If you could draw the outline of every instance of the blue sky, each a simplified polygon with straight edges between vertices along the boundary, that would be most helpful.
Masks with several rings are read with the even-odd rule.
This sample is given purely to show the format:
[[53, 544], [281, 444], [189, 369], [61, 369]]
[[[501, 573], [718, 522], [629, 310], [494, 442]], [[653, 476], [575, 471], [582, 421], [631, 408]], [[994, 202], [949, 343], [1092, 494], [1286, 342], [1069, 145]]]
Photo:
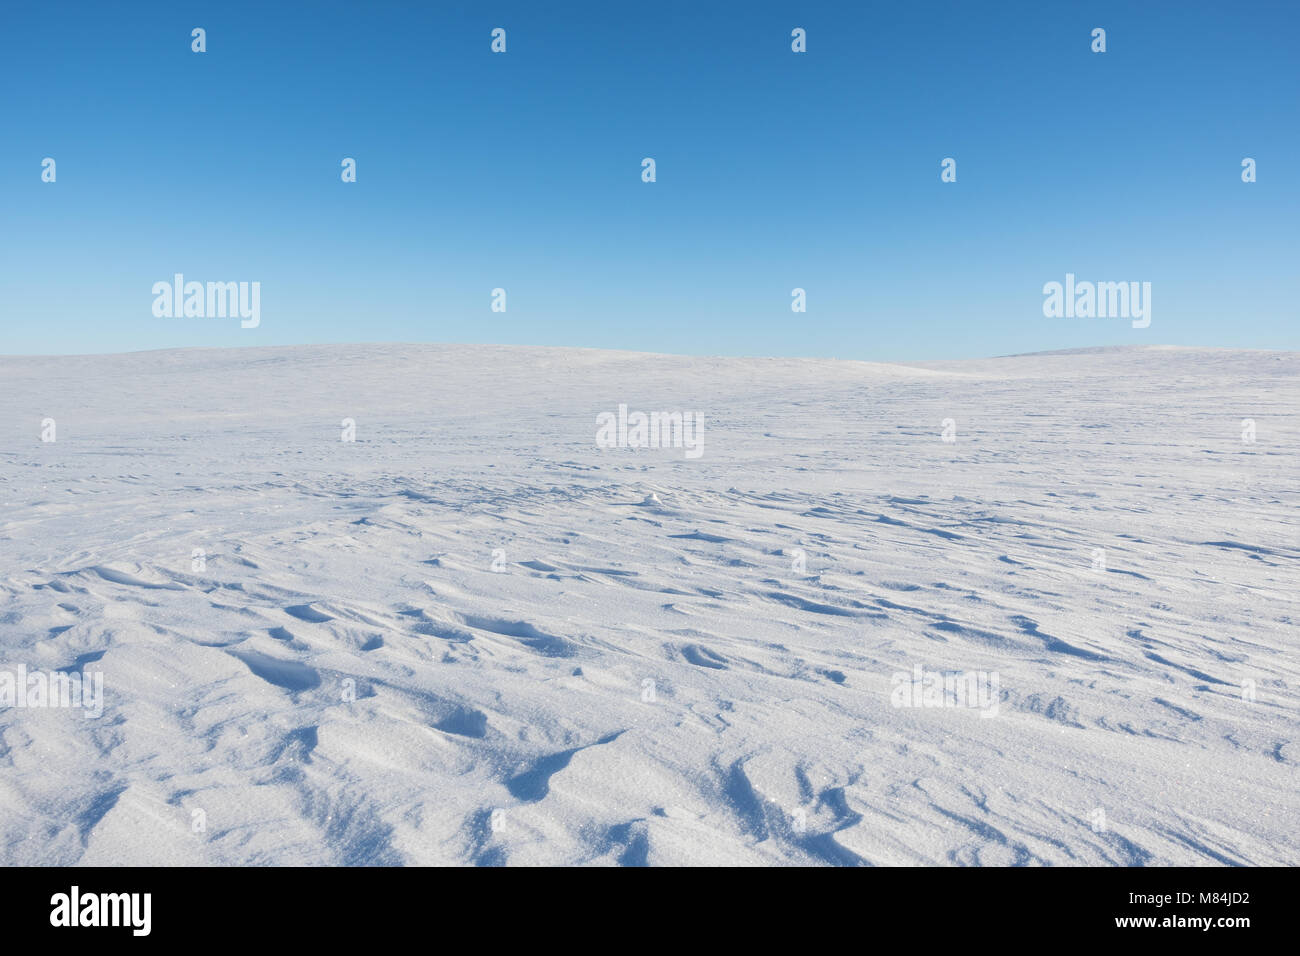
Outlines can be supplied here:
[[[1300, 349], [1299, 259], [1300, 5], [1293, 2], [771, 3], [315, 3], [7, 4], [0, 33], [1, 142], [0, 353], [83, 353], [179, 347], [383, 341], [516, 343], [731, 355], [802, 355], [889, 360], [953, 358], [1094, 345], [1154, 343]], [[1121, 319], [1045, 319], [1042, 286], [1070, 272], [1086, 280], [1152, 282], [1152, 327], [1138, 331]], [[261, 282], [261, 327], [245, 330], [229, 319], [154, 318], [152, 286], [179, 271], [191, 280]], [[490, 53], [491, 28], [507, 29], [507, 54]], [[357, 159], [358, 182], [340, 182], [341, 158]], [[191, 53], [191, 28], [207, 29], [207, 53]], [[808, 52], [790, 52], [792, 28], [807, 29]], [[490, 312], [492, 288], [507, 289], [508, 312]], [[1090, 52], [1092, 28], [1107, 29], [1107, 53]], [[940, 182], [942, 158], [957, 159], [957, 183]], [[792, 288], [807, 289], [807, 313], [790, 312]], [[1241, 158], [1257, 160], [1258, 182], [1241, 182]], [[641, 182], [641, 159], [656, 159], [657, 183]], [[57, 160], [57, 182], [40, 182], [45, 156]]]

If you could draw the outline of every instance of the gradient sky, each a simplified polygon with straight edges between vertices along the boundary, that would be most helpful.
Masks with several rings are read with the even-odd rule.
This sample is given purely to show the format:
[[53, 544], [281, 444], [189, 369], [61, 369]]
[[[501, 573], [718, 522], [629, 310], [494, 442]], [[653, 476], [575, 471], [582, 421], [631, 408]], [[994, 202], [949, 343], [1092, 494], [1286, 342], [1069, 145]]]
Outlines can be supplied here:
[[[0, 27], [0, 209], [0, 353], [88, 353], [179, 347], [389, 341], [539, 344], [706, 354], [925, 360], [1122, 343], [1299, 349], [1300, 3], [1286, 2], [1109, 2], [704, 3], [175, 2], [96, 3], [6, 4]], [[1042, 285], [1070, 272], [1085, 280], [1152, 282], [1152, 327], [1136, 331], [1123, 319], [1044, 319]], [[178, 271], [194, 281], [261, 281], [261, 328], [243, 331], [235, 319], [155, 319], [151, 286]], [[358, 183], [340, 182], [342, 157], [358, 160]], [[489, 32], [508, 30], [508, 53], [492, 55]], [[790, 30], [807, 29], [808, 53], [791, 53]], [[791, 313], [790, 290], [807, 289], [808, 313]], [[958, 182], [940, 182], [940, 160], [957, 159]], [[1241, 183], [1241, 159], [1258, 161], [1258, 183]], [[490, 312], [490, 291], [507, 289], [508, 312]], [[1108, 52], [1092, 54], [1090, 31], [1106, 28]], [[190, 52], [194, 26], [207, 29], [207, 53]], [[43, 157], [57, 160], [57, 183], [40, 182]], [[657, 183], [640, 181], [644, 156], [657, 159]]]

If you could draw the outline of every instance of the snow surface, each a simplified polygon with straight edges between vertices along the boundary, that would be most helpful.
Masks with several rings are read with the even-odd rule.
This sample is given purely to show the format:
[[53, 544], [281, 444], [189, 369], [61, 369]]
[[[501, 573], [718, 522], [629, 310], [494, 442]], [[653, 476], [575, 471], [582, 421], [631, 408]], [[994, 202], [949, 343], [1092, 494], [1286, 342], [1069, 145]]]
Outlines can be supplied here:
[[[105, 710], [98, 720], [67, 709], [0, 708], [0, 863], [9, 864], [806, 864], [1298, 864], [1297, 634], [1300, 354], [1166, 348], [1110, 349], [904, 366], [840, 361], [694, 358], [570, 349], [363, 345], [0, 358], [0, 668], [101, 670]], [[596, 416], [621, 404], [644, 411], [699, 411], [705, 452], [596, 447]], [[999, 711], [892, 706], [892, 676], [915, 668], [998, 673]], [[340, 441], [342, 418], [356, 420], [356, 442]], [[39, 441], [45, 417], [56, 419], [57, 441]], [[1242, 442], [1242, 419], [1256, 422], [1256, 443]]]

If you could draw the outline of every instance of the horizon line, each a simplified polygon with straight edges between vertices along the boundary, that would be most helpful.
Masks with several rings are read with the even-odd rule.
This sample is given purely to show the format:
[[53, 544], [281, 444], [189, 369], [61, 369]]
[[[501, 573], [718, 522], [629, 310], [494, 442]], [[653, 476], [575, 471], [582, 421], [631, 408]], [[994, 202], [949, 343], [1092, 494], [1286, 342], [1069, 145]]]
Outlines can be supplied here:
[[283, 344], [245, 345], [198, 345], [129, 350], [62, 353], [0, 353], [0, 360], [118, 357], [169, 352], [193, 352], [319, 348], [324, 349], [398, 347], [455, 348], [596, 352], [673, 358], [850, 362], [869, 364], [901, 365], [922, 363], [979, 361], [1025, 357], [1156, 350], [1211, 351], [1247, 353], [1297, 354], [1300, 350], [1287, 349], [1155, 343], [1085, 346], [1070, 348], [948, 358], [916, 359], [875, 359], [812, 355], [731, 354], [659, 352], [586, 346], [544, 345], [513, 343], [409, 341], [362, 341], [358, 342], [310, 342]]

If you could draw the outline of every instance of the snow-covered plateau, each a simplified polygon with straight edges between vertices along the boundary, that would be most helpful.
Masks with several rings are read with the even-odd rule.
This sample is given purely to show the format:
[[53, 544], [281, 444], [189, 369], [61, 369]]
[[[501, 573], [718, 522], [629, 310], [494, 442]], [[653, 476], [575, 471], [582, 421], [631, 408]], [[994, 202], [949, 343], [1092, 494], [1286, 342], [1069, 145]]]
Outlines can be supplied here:
[[1299, 864], [1300, 353], [1141, 347], [900, 365], [828, 360], [699, 358], [575, 349], [476, 346], [339, 345], [0, 359], [0, 864], [980, 864], [1129, 865]]

